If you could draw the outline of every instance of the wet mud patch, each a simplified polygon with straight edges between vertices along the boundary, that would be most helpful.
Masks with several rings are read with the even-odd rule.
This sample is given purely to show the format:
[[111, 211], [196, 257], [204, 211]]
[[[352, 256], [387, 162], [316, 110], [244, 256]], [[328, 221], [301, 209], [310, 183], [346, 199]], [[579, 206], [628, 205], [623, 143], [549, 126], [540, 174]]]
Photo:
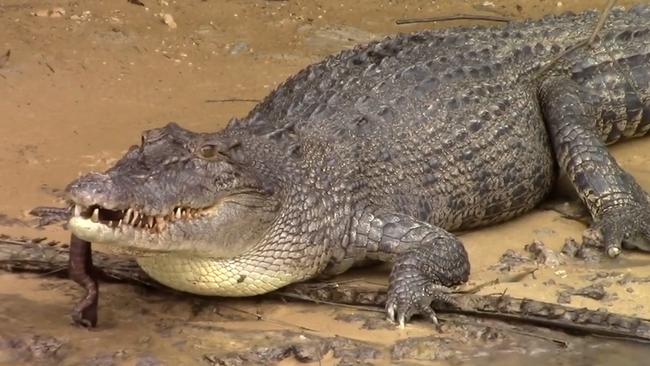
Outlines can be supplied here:
[[[37, 229], [19, 223], [32, 207], [60, 205], [61, 190], [81, 172], [105, 169], [131, 145], [138, 142], [141, 132], [173, 120], [194, 131], [213, 131], [224, 126], [231, 117], [245, 115], [254, 104], [296, 71], [332, 52], [388, 34], [431, 28], [492, 23], [474, 21], [398, 26], [393, 21], [406, 17], [459, 14], [490, 14], [520, 19], [602, 6], [586, 0], [542, 1], [430, 1], [388, 2], [377, 5], [377, 1], [336, 2], [314, 1], [198, 2], [192, 5], [166, 1], [118, 2], [41, 2], [6, 0], [0, 11], [0, 22], [7, 25], [0, 34], [0, 135], [6, 137], [0, 148], [0, 212], [6, 216], [0, 231], [13, 237], [44, 237], [64, 241], [70, 235], [60, 227]], [[569, 337], [566, 349], [559, 348], [556, 339], [567, 341], [565, 333], [549, 333], [537, 341], [527, 334], [514, 344], [515, 333], [484, 322], [466, 326], [458, 325], [462, 318], [446, 318], [440, 330], [419, 319], [402, 330], [382, 321], [383, 315], [319, 304], [266, 299], [210, 300], [138, 286], [106, 284], [100, 302], [100, 328], [91, 332], [70, 325], [69, 311], [82, 292], [68, 280], [4, 273], [0, 275], [0, 310], [2, 345], [0, 363], [38, 363], [42, 354], [66, 364], [120, 365], [207, 364], [222, 362], [297, 364], [337, 364], [356, 355], [373, 364], [437, 362], [443, 364], [545, 365], [551, 363], [578, 364], [633, 364], [648, 357], [648, 348], [596, 338]], [[650, 318], [650, 266], [646, 254], [625, 251], [625, 257], [610, 261], [598, 251], [576, 245], [574, 254], [565, 253], [567, 263], [556, 266], [523, 250], [524, 245], [537, 240], [554, 253], [560, 253], [567, 237], [580, 238], [586, 224], [573, 220], [582, 218], [579, 207], [564, 206], [555, 211], [537, 211], [509, 223], [461, 235], [474, 267], [469, 288], [526, 269], [537, 269], [534, 274], [481, 287], [480, 294], [503, 294], [556, 303], [559, 292], [602, 284], [604, 292], [618, 296], [614, 301], [570, 294], [570, 305]], [[612, 148], [620, 164], [633, 174], [646, 189], [650, 191], [650, 139], [643, 139]], [[385, 283], [388, 272], [371, 268], [339, 277]], [[355, 296], [356, 300], [381, 301], [381, 295], [367, 293]], [[224, 329], [202, 328], [195, 322], [215, 324]], [[114, 262], [112, 275], [120, 278], [121, 266]], [[324, 353], [320, 362], [312, 359], [316, 348]], [[32, 264], [58, 256], [54, 251], [49, 258], [30, 258]], [[498, 261], [508, 249], [509, 260]], [[625, 6], [640, 2], [619, 0]]]
[[228, 353], [206, 353], [203, 357], [210, 365], [237, 365], [260, 364], [272, 364], [290, 358], [301, 363], [312, 363], [322, 361], [325, 357], [330, 356], [337, 360], [337, 365], [358, 365], [371, 364], [381, 356], [380, 347], [369, 343], [340, 337], [326, 338], [284, 331], [285, 332], [266, 332], [261, 335], [267, 344], [253, 347], [250, 351], [244, 352], [240, 350]]
[[0, 331], [0, 364], [19, 364], [23, 363], [37, 365], [58, 365], [63, 361], [70, 350], [70, 346], [63, 340], [51, 336], [41, 335], [32, 335], [18, 336], [4, 331]]
[[0, 226], [22, 226], [26, 227], [31, 225], [30, 224], [24, 220], [17, 218], [13, 217], [9, 217], [8, 215], [0, 213]]

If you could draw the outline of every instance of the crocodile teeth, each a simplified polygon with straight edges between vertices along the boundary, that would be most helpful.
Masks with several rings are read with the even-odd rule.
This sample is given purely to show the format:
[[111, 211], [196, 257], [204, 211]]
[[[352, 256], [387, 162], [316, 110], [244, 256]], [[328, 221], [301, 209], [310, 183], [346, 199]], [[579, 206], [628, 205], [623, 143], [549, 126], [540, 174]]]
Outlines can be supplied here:
[[72, 208], [72, 213], [76, 216], [82, 216], [87, 219], [88, 212], [91, 212], [89, 219], [93, 222], [97, 223], [101, 223], [113, 228], [120, 228], [124, 225], [128, 225], [140, 229], [152, 229], [159, 233], [163, 232], [169, 224], [181, 219], [192, 219], [208, 215], [203, 209], [178, 207], [173, 208], [167, 215], [150, 216], [134, 208], [129, 208], [119, 211], [121, 218], [116, 218], [113, 220], [108, 220], [115, 214], [114, 210], [108, 210], [107, 216], [100, 221], [100, 212], [101, 208], [98, 207], [89, 209], [81, 205], [75, 204]]
[[130, 224], [132, 216], [133, 216], [133, 209], [129, 208], [130, 209], [127, 209], [125, 214], [123, 218], [124, 222], [125, 222], [128, 224]]
[[155, 224], [158, 231], [160, 232], [165, 229], [166, 225], [166, 222], [164, 218], [159, 216], [156, 216], [155, 219]]

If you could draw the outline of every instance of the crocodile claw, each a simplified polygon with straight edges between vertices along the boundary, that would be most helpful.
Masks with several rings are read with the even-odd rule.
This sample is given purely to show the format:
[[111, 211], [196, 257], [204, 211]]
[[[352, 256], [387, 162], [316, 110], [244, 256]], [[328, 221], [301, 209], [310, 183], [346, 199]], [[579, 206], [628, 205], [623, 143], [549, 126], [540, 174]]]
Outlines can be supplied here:
[[594, 239], [598, 244], [603, 245], [608, 256], [614, 258], [618, 256], [622, 252], [622, 248], [630, 249], [634, 248], [645, 251], [650, 251], [650, 205], [645, 205], [634, 207], [617, 207], [605, 211], [601, 220], [597, 222], [589, 229], [585, 232], [584, 237], [588, 238], [593, 235]]
[[454, 304], [454, 302], [449, 295], [450, 289], [447, 287], [433, 283], [420, 275], [413, 275], [409, 276], [399, 276], [393, 281], [389, 287], [386, 305], [387, 320], [397, 323], [400, 328], [404, 328], [406, 322], [408, 322], [413, 315], [419, 314], [427, 317], [435, 324], [439, 324], [438, 319], [435, 312], [431, 306], [431, 302], [442, 302]]
[[617, 247], [613, 246], [607, 249], [607, 254], [610, 258], [614, 258], [618, 256], [621, 252], [621, 249]]

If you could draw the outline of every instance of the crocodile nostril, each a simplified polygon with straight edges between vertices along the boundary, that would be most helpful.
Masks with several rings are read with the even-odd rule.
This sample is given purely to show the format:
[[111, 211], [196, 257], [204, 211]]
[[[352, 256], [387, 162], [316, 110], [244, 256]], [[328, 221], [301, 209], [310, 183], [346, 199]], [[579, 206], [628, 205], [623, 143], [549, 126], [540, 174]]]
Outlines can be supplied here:
[[112, 208], [114, 202], [117, 194], [115, 184], [109, 175], [98, 173], [89, 173], [79, 178], [68, 185], [66, 192], [68, 199], [78, 204], [88, 207], [94, 205], [99, 205], [108, 208]]

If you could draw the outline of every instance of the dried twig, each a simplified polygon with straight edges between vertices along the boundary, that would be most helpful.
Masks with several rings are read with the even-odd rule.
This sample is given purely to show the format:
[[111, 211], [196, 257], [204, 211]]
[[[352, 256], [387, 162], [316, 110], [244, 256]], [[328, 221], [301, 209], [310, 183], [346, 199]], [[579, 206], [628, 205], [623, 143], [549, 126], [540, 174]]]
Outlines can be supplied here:
[[315, 299], [308, 296], [303, 295], [291, 292], [277, 291], [272, 293], [275, 295], [303, 301], [312, 302], [319, 304], [323, 304], [356, 310], [360, 311], [377, 312], [383, 313], [385, 311], [377, 307], [349, 304], [343, 303], [324, 300]]
[[482, 289], [486, 287], [495, 285], [501, 283], [510, 283], [519, 282], [530, 275], [533, 275], [539, 268], [532, 268], [516, 274], [509, 275], [505, 277], [499, 277], [495, 279], [487, 281], [483, 283], [468, 289], [456, 292], [457, 293], [473, 294], [477, 293]]
[[537, 72], [533, 78], [536, 79], [540, 77], [550, 70], [555, 64], [568, 55], [581, 48], [587, 46], [591, 46], [596, 38], [598, 34], [602, 30], [612, 8], [618, 0], [609, 0], [609, 1], [604, 10], [601, 14], [598, 21], [595, 26], [589, 38], [583, 40], [573, 45], [565, 50], [559, 54]]
[[49, 70], [53, 73], [56, 73], [54, 69], [48, 62], [44, 61], [44, 63]]
[[604, 9], [588, 41], [588, 44], [591, 45], [593, 44], [599, 32], [602, 30], [610, 12], [614, 5], [616, 4], [617, 0], [609, 0]]
[[0, 56], [0, 68], [4, 67], [7, 63], [9, 60], [11, 54], [11, 50], [9, 49], [4, 55]]
[[439, 16], [435, 17], [415, 18], [411, 18], [399, 19], [394, 22], [398, 25], [413, 24], [417, 23], [438, 22], [442, 21], [465, 20], [480, 20], [484, 21], [505, 22], [509, 22], [512, 20], [506, 17], [487, 15], [481, 15], [459, 14], [460, 15]]
[[205, 100], [205, 103], [217, 103], [236, 102], [247, 102], [256, 103], [260, 102], [260, 100], [254, 99], [234, 98], [229, 98], [225, 99], [211, 99]]
[[225, 304], [220, 304], [221, 307], [247, 315], [251, 316], [257, 320], [272, 323], [279, 325], [286, 326], [293, 328], [297, 328], [301, 330], [306, 331], [317, 333], [318, 331], [314, 329], [307, 327], [291, 323], [286, 321], [275, 319], [268, 318], [260, 314], [252, 312], [232, 306], [224, 305]]

